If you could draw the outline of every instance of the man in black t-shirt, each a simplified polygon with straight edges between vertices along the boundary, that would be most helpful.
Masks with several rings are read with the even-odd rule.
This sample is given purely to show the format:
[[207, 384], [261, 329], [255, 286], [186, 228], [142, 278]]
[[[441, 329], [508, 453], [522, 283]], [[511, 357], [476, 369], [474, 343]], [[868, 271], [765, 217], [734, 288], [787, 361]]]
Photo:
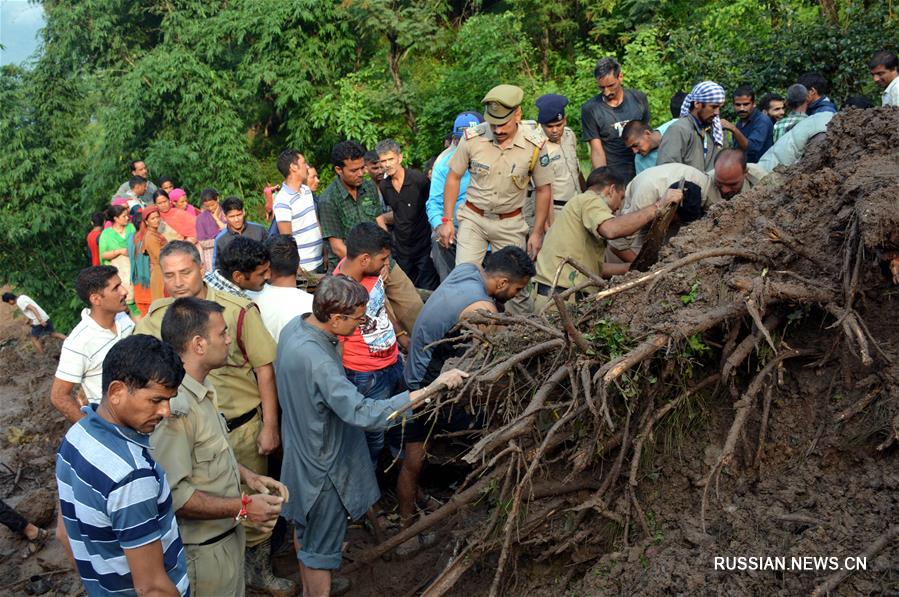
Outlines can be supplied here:
[[387, 139], [377, 144], [376, 149], [384, 176], [379, 185], [386, 206], [392, 210], [394, 242], [393, 257], [417, 288], [433, 290], [439, 285], [439, 278], [430, 256], [431, 244], [431, 230], [426, 213], [426, 205], [430, 184], [426, 175], [416, 169], [407, 169], [402, 166], [402, 155], [400, 147], [393, 139]]
[[639, 120], [649, 125], [650, 114], [647, 96], [640, 91], [622, 88], [623, 77], [619, 63], [613, 58], [603, 58], [598, 61], [594, 73], [600, 93], [586, 102], [581, 108], [582, 134], [590, 149], [592, 168], [607, 166], [617, 175], [629, 182], [635, 175], [633, 152], [626, 146], [621, 137], [622, 130], [631, 120]]

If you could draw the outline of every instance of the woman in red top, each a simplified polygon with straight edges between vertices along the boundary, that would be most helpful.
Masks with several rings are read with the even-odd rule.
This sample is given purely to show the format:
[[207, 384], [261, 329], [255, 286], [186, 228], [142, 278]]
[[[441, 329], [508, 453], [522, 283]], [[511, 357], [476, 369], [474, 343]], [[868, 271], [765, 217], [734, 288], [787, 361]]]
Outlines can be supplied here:
[[87, 235], [86, 239], [90, 260], [91, 266], [97, 266], [101, 265], [100, 261], [99, 246], [99, 235], [102, 233], [105, 221], [105, 215], [101, 212], [96, 212], [91, 215], [90, 219], [92, 226], [91, 230]]

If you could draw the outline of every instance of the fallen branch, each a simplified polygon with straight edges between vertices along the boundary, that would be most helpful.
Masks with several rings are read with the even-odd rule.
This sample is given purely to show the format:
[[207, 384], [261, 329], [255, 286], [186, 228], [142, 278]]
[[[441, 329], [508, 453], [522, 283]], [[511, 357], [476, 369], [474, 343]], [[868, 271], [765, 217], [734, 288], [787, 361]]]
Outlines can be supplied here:
[[551, 351], [560, 349], [564, 347], [565, 343], [564, 339], [555, 339], [540, 343], [516, 354], [495, 366], [490, 370], [480, 376], [480, 380], [489, 383], [494, 383], [511, 370], [515, 365], [535, 356]]
[[[872, 543], [869, 546], [862, 555], [867, 560], [872, 559], [899, 536], [899, 525], [895, 525], [890, 527]], [[816, 587], [812, 593], [812, 597], [820, 597], [827, 595], [843, 582], [854, 570], [845, 569], [837, 572], [829, 577], [821, 584]]]

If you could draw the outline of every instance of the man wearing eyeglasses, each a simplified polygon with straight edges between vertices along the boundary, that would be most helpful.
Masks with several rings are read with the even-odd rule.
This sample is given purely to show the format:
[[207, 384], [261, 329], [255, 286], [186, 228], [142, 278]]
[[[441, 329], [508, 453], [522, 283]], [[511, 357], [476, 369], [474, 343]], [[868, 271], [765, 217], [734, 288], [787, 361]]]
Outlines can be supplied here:
[[[374, 223], [363, 222], [351, 229], [345, 240], [347, 255], [334, 269], [334, 275], [344, 275], [361, 283], [369, 293], [365, 314], [357, 321], [359, 325], [353, 333], [339, 338], [342, 349], [342, 362], [348, 378], [366, 399], [384, 400], [406, 390], [403, 375], [404, 366], [398, 350], [400, 346], [407, 350], [410, 336], [407, 331], [389, 317], [383, 276], [391, 254], [391, 235]], [[376, 465], [380, 453], [384, 445], [384, 430], [366, 431], [366, 438], [372, 462]]]

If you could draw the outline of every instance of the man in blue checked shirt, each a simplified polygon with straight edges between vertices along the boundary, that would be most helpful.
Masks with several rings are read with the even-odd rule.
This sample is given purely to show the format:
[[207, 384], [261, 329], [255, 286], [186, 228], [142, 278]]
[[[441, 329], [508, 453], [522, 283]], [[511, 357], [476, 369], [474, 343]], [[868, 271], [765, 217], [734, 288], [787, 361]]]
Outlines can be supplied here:
[[57, 454], [56, 476], [60, 500], [61, 523], [57, 529], [57, 537], [70, 551], [88, 595], [190, 595], [185, 554], [172, 505], [172, 499], [165, 472], [150, 455], [149, 435], [160, 421], [170, 415], [169, 400], [175, 396], [185, 374], [181, 360], [171, 347], [150, 336], [134, 335], [115, 343], [103, 361], [102, 402], [84, 407], [85, 416], [68, 430]]

